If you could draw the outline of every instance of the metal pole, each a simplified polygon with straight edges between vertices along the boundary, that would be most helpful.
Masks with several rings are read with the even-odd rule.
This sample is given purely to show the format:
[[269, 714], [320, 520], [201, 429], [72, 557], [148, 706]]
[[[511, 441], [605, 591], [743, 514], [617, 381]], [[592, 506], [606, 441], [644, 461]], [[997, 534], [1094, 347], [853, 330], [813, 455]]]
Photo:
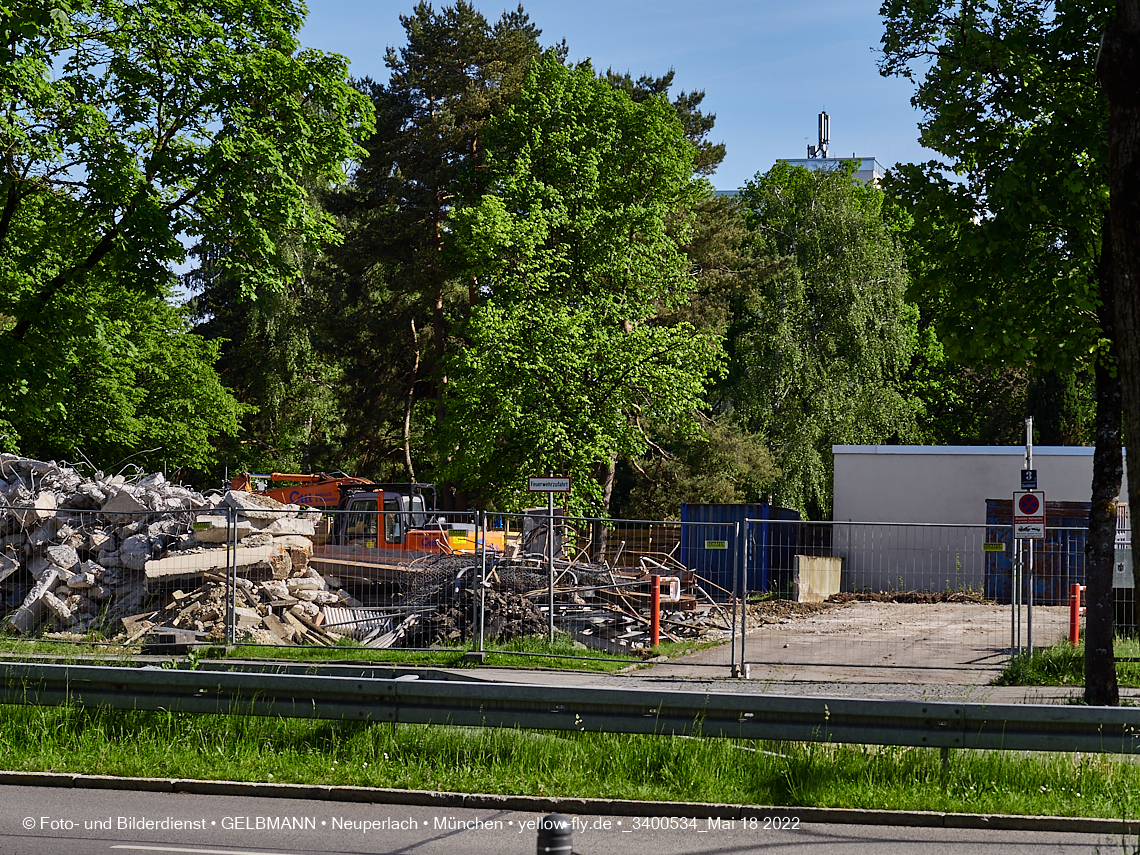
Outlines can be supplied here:
[[1031, 538], [1028, 542], [1028, 562], [1027, 583], [1028, 587], [1027, 596], [1027, 650], [1031, 655], [1033, 651], [1033, 614], [1034, 582], [1033, 578], [1034, 568], [1034, 542]]
[[[739, 577], [740, 573], [739, 562], [735, 559], [739, 548], [739, 537], [734, 543], [732, 556], [734, 575], [732, 588], [733, 596], [736, 600], [732, 614], [731, 629], [730, 652], [731, 656], [730, 663], [730, 677], [740, 677], [742, 670], [737, 661], [737, 649], [736, 645], [737, 635], [737, 611], [740, 606], [739, 597]], [[736, 522], [737, 530], [739, 532], [739, 522]]]
[[1017, 601], [1017, 651], [1020, 653], [1022, 649], [1022, 608], [1024, 600], [1024, 539], [1018, 543]]
[[[741, 581], [741, 616], [740, 653], [740, 677], [748, 677], [748, 667], [745, 661], [747, 598], [747, 574], [749, 558], [749, 529], [747, 525], [743, 534], [743, 548], [734, 551], [734, 556], [739, 552], [743, 552], [743, 559], [741, 563], [740, 577]], [[735, 521], [735, 528], [736, 542], [740, 543], [742, 534], [740, 521]]]
[[1013, 535], [1014, 527], [1011, 513], [1009, 527], [1009, 654], [1017, 653], [1017, 552], [1018, 540]]
[[486, 512], [481, 510], [479, 514], [478, 531], [482, 534], [479, 542], [480, 554], [480, 570], [478, 590], [478, 595], [475, 602], [476, 613], [475, 618], [476, 625], [475, 648], [476, 652], [482, 652], [484, 647], [485, 600], [486, 582], [486, 553], [487, 543]]
[[226, 599], [226, 641], [228, 646], [236, 644], [236, 530], [235, 511], [233, 507], [227, 506], [227, 571], [226, 575], [228, 588]]
[[651, 611], [650, 634], [651, 647], [658, 648], [660, 641], [660, 608], [661, 604], [660, 589], [660, 584], [661, 576], [654, 573], [651, 577], [651, 592], [650, 601]]
[[553, 644], [555, 635], [554, 612], [554, 515], [553, 491], [548, 491], [548, 520], [547, 543], [548, 557], [549, 595], [548, 599], [549, 611], [548, 625], [549, 631], [549, 641]]
[[[1033, 600], [1034, 542], [1032, 538], [1028, 539], [1027, 605], [1027, 651], [1032, 655], [1033, 647]], [[1033, 422], [1032, 415], [1026, 419], [1026, 469], [1033, 469], [1033, 440], [1032, 436]], [[1045, 516], [1045, 508], [1041, 509]]]

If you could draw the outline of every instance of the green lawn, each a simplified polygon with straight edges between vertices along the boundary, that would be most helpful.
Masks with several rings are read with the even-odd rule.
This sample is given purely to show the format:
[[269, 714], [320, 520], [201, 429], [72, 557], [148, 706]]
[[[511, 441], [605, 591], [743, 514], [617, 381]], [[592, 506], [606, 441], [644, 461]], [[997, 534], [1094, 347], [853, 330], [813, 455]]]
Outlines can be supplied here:
[[[1084, 644], [1074, 648], [1066, 640], [1048, 647], [1035, 649], [1032, 654], [1023, 652], [1012, 657], [1000, 676], [994, 681], [994, 685], [1041, 686], [1084, 686]], [[1140, 661], [1119, 661], [1140, 658], [1140, 640], [1134, 637], [1117, 637], [1114, 641], [1114, 654], [1117, 658], [1116, 670], [1119, 685], [1130, 687], [1140, 686]]]
[[938, 750], [779, 743], [752, 743], [730, 740], [329, 722], [295, 719], [93, 710], [70, 707], [0, 706], [0, 746], [6, 767], [14, 770], [350, 785], [512, 794], [892, 809], [1119, 817], [1140, 812], [1140, 766], [1126, 760], [1100, 755], [1026, 755], [1018, 753], [954, 751], [944, 778]]
[[[673, 658], [721, 643], [693, 641], [663, 643], [642, 655], [617, 655], [577, 646], [567, 634], [557, 633], [553, 644], [545, 638], [523, 638], [505, 642], [487, 642], [486, 666], [501, 668], [540, 668], [613, 672], [638, 665], [653, 656], [667, 656]], [[333, 647], [320, 647], [237, 645], [229, 650], [219, 646], [201, 648], [189, 661], [191, 666], [194, 658], [228, 658], [323, 662], [359, 662], [450, 667], [478, 667], [463, 659], [471, 645], [424, 651], [369, 648], [347, 640]], [[43, 657], [62, 662], [80, 661], [89, 662], [91, 655], [112, 664], [129, 661], [131, 656], [141, 652], [141, 644], [127, 650], [113, 644], [88, 641], [66, 642], [46, 640], [0, 639], [0, 656], [16, 659], [22, 657]]]

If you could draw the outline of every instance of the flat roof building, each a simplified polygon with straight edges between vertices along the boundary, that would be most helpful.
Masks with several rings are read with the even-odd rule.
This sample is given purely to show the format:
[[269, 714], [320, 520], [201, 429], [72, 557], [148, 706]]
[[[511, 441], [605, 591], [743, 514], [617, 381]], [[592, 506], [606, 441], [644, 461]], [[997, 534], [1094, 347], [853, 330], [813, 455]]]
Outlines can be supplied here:
[[884, 168], [875, 157], [858, 157], [854, 154], [849, 158], [820, 157], [799, 159], [782, 159], [780, 160], [793, 166], [801, 166], [813, 171], [830, 170], [838, 169], [841, 164], [855, 160], [857, 167], [854, 177], [862, 182], [877, 184], [886, 172]]

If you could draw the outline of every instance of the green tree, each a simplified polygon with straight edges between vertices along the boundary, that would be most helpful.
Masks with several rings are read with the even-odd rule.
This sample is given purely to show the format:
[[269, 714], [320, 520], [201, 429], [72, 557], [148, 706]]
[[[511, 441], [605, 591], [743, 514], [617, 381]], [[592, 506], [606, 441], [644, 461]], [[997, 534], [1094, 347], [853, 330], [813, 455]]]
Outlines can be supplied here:
[[349, 454], [367, 471], [389, 473], [393, 465], [402, 465], [408, 478], [425, 472], [449, 453], [431, 441], [436, 420], [443, 411], [448, 378], [443, 366], [453, 332], [479, 298], [479, 290], [452, 251], [447, 219], [457, 206], [476, 201], [487, 187], [485, 124], [500, 113], [520, 89], [531, 59], [540, 53], [539, 34], [520, 7], [491, 24], [470, 3], [461, 1], [437, 10], [424, 1], [400, 19], [408, 39], [405, 47], [387, 49], [386, 63], [391, 73], [386, 85], [365, 78], [357, 85], [372, 98], [377, 118], [376, 132], [364, 141], [368, 153], [353, 176], [352, 186], [329, 201], [333, 210], [345, 219], [346, 239], [327, 268], [330, 325], [345, 328], [334, 340], [343, 357]]
[[[260, 287], [276, 288], [297, 274], [289, 256], [279, 251], [286, 237], [311, 247], [337, 237], [331, 218], [310, 204], [304, 184], [315, 177], [342, 180], [344, 162], [358, 151], [353, 138], [369, 126], [368, 102], [347, 83], [344, 58], [300, 49], [295, 36], [303, 20], [299, 4], [256, 1], [250, 3], [90, 0], [71, 8], [57, 3], [44, 18], [14, 26], [24, 13], [3, 14], [11, 61], [0, 72], [0, 311], [0, 416], [19, 434], [46, 412], [64, 406], [78, 353], [89, 343], [78, 340], [78, 332], [112, 324], [112, 318], [93, 317], [90, 324], [64, 325], [61, 321], [99, 312], [99, 294], [123, 292], [150, 298], [133, 306], [154, 319], [138, 319], [138, 328], [172, 326], [163, 303], [174, 280], [169, 267], [185, 259], [184, 239], [213, 250], [219, 264], [248, 294]], [[126, 364], [116, 376], [142, 378], [147, 367]], [[116, 355], [127, 363], [146, 350], [134, 347]], [[227, 428], [220, 410], [214, 428]], [[197, 348], [198, 359], [206, 359], [210, 349]], [[124, 386], [123, 401], [135, 393]]]
[[916, 434], [917, 403], [904, 394], [900, 383], [915, 347], [917, 312], [905, 297], [908, 280], [902, 251], [894, 232], [895, 213], [879, 188], [855, 181], [852, 163], [833, 170], [813, 171], [781, 163], [746, 184], [741, 194], [756, 256], [785, 260], [752, 295], [735, 305], [728, 333], [729, 375], [718, 391], [718, 407], [734, 413], [751, 430], [765, 435], [782, 475], [772, 490], [777, 501], [822, 517], [831, 512], [831, 445], [905, 440]]
[[474, 307], [448, 371], [453, 391], [442, 429], [448, 447], [456, 449], [447, 471], [470, 486], [483, 485], [502, 508], [525, 502], [525, 477], [553, 470], [575, 478], [571, 507], [607, 511], [614, 458], [640, 455], [646, 447], [645, 419], [652, 418], [695, 430], [694, 416], [705, 381], [719, 365], [719, 341], [687, 324], [658, 324], [656, 317], [686, 298], [686, 259], [681, 247], [688, 234], [679, 214], [708, 193], [693, 177], [694, 147], [686, 140], [674, 108], [660, 96], [638, 102], [597, 77], [588, 63], [569, 69], [551, 52], [533, 63], [522, 92], [492, 126], [488, 153], [493, 188], [475, 205], [459, 210], [452, 219], [464, 258], [485, 297]]
[[320, 279], [314, 271], [318, 258], [297, 259], [299, 275], [278, 289], [259, 288], [253, 298], [245, 299], [233, 277], [217, 274], [210, 259], [200, 259], [199, 267], [185, 278], [187, 285], [200, 291], [190, 302], [197, 323], [194, 332], [217, 344], [218, 351], [217, 372], [221, 379], [248, 408], [242, 423], [244, 440], [235, 435], [220, 444], [219, 453], [224, 453], [231, 471], [274, 472], [308, 472], [340, 469], [346, 465], [341, 456], [344, 406], [338, 388], [342, 371], [336, 352], [323, 340], [321, 324], [326, 306]]
[[[768, 488], [780, 474], [768, 449], [767, 436], [750, 431], [733, 413], [719, 410], [716, 389], [707, 389], [698, 415], [701, 431], [696, 435], [646, 418], [647, 450], [638, 457], [619, 461], [614, 488], [614, 515], [633, 518], [676, 518], [683, 502], [759, 502], [768, 497]], [[690, 235], [684, 248], [688, 264], [688, 294], [669, 309], [660, 311], [655, 322], [670, 325], [684, 324], [729, 344], [730, 323], [741, 307], [758, 298], [767, 279], [787, 266], [786, 260], [756, 255], [742, 209], [734, 198], [712, 196], [691, 207], [685, 221]]]
[[[681, 91], [671, 102], [682, 124], [685, 136], [697, 149], [693, 167], [696, 174], [711, 177], [726, 156], [726, 146], [722, 143], [712, 143], [707, 138], [715, 123], [716, 115], [704, 113], [698, 109], [705, 96], [703, 89], [690, 92]], [[659, 77], [643, 75], [635, 81], [629, 73], [619, 74], [611, 69], [607, 70], [605, 77], [612, 85], [626, 93], [637, 103], [653, 96], [668, 97], [675, 73], [673, 69]]]
[[917, 79], [913, 102], [925, 115], [919, 139], [943, 158], [926, 164], [900, 167], [893, 188], [913, 214], [920, 263], [913, 266], [917, 296], [954, 357], [1064, 376], [1088, 370], [1095, 372], [1096, 436], [1087, 577], [1089, 614], [1086, 650], [1086, 699], [1094, 703], [1115, 703], [1118, 695], [1112, 655], [1111, 585], [1116, 501], [1121, 486], [1120, 389], [1113, 362], [1114, 315], [1111, 282], [1112, 257], [1103, 236], [1108, 207], [1106, 101], [1093, 72], [1101, 34], [1112, 12], [1107, 4], [1018, 0], [995, 5], [964, 0], [933, 5], [917, 0], [889, 0], [881, 7], [886, 26], [881, 72]]

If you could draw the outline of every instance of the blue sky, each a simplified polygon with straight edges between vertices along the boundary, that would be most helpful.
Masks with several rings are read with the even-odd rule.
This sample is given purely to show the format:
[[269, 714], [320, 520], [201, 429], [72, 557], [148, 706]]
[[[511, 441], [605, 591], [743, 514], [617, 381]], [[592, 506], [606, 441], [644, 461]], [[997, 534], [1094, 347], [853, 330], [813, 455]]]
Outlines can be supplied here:
[[[816, 115], [823, 109], [831, 115], [831, 155], [875, 156], [884, 166], [929, 159], [932, 155], [917, 144], [919, 114], [910, 104], [911, 82], [880, 77], [875, 63], [883, 26], [878, 15], [880, 0], [707, 0], [698, 3], [673, 0], [577, 0], [571, 3], [554, 0], [530, 0], [523, 4], [532, 21], [543, 30], [544, 45], [567, 39], [570, 60], [591, 59], [596, 68], [657, 75], [675, 68], [674, 90], [705, 89], [704, 109], [718, 116], [711, 138], [726, 143], [728, 155], [712, 182], [718, 189], [733, 189], [780, 158], [803, 158], [816, 139]], [[310, 0], [308, 21], [300, 36], [306, 46], [343, 54], [351, 60], [351, 74], [386, 80], [385, 47], [405, 44], [399, 15], [410, 13], [415, 0]], [[496, 20], [511, 3], [474, 0], [474, 5], [489, 19]]]

